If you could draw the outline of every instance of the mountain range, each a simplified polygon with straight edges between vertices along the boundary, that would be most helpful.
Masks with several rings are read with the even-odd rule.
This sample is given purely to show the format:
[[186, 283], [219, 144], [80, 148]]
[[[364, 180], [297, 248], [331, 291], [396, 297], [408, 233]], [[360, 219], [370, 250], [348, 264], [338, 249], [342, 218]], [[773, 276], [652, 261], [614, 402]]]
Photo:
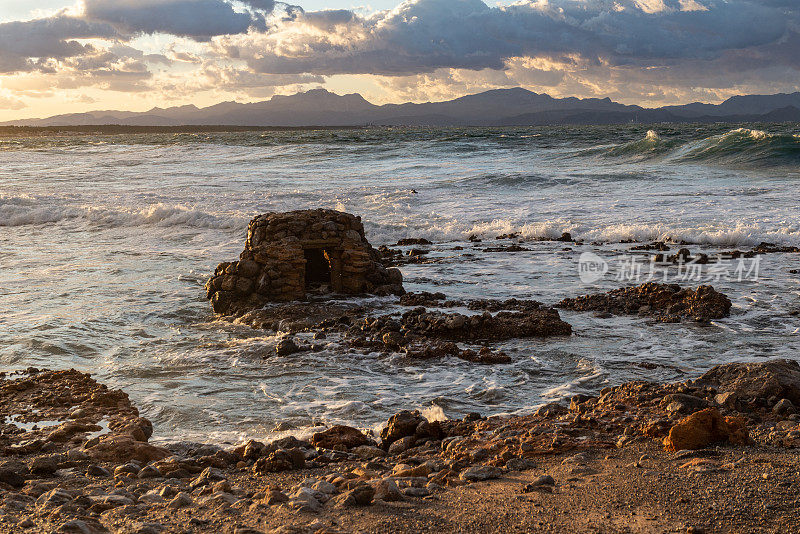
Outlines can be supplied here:
[[166, 108], [154, 108], [146, 112], [100, 111], [59, 115], [47, 118], [18, 120], [0, 124], [4, 126], [73, 126], [96, 125], [155, 126], [223, 125], [230, 126], [366, 126], [370, 125], [413, 126], [525, 126], [559, 124], [604, 124], [685, 122], [800, 122], [800, 92], [788, 94], [735, 96], [718, 105], [701, 103], [653, 108], [619, 104], [607, 98], [557, 98], [519, 88], [486, 91], [442, 102], [374, 105], [358, 94], [337, 95], [321, 88], [289, 96], [275, 96], [266, 101], [251, 103], [226, 102], [203, 108], [190, 105]]

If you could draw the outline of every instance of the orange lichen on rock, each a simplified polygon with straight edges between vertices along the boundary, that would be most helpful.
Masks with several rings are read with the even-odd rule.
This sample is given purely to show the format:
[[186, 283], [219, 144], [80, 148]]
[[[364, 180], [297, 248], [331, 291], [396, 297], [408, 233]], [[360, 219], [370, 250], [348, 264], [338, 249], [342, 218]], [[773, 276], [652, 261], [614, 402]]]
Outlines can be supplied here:
[[739, 417], [723, 417], [716, 408], [708, 408], [685, 417], [672, 427], [663, 442], [667, 451], [691, 450], [702, 449], [713, 443], [724, 442], [742, 445], [749, 443], [749, 437], [744, 419]]

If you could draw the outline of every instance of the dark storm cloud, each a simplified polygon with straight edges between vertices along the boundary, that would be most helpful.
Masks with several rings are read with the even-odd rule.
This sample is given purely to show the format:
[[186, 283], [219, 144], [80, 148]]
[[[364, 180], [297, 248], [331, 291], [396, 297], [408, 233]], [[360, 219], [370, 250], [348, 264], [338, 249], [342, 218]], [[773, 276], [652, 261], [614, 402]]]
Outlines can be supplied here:
[[[131, 34], [142, 33], [163, 33], [194, 38], [198, 40], [207, 40], [213, 36], [243, 33], [249, 29], [255, 20], [250, 13], [237, 13], [231, 4], [222, 0], [85, 0], [85, 15], [87, 19], [110, 23], [123, 32]], [[271, 2], [252, 0], [250, 4], [267, 5]]]
[[306, 12], [296, 20], [333, 34], [351, 31], [356, 37], [345, 46], [334, 39], [321, 39], [312, 32], [297, 44], [302, 53], [283, 53], [251, 48], [249, 63], [254, 69], [265, 72], [281, 72], [408, 74], [431, 71], [438, 68], [501, 69], [510, 57], [564, 54], [577, 54], [587, 57], [598, 57], [613, 64], [631, 64], [688, 59], [712, 59], [726, 51], [775, 43], [787, 34], [789, 21], [797, 21], [797, 15], [784, 0], [743, 1], [733, 0], [541, 0], [504, 7], [490, 7], [480, 0], [419, 0], [405, 3], [398, 8], [366, 19], [347, 11]]
[[47, 59], [61, 59], [82, 55], [93, 50], [91, 46], [79, 43], [74, 39], [99, 38], [113, 38], [117, 33], [110, 25], [88, 22], [81, 19], [59, 15], [54, 17], [21, 22], [11, 22], [0, 24], [0, 72], [6, 73], [35, 70], [42, 67]]

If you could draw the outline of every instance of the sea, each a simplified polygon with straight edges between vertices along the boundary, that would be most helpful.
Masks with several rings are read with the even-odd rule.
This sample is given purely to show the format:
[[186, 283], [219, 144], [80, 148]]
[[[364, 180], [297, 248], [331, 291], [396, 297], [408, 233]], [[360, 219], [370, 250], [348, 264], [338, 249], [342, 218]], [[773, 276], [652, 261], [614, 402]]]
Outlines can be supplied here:
[[[431, 419], [456, 418], [473, 411], [488, 415], [528, 413], [545, 404], [632, 380], [685, 381], [720, 363], [782, 357], [800, 360], [800, 254], [776, 253], [695, 271], [674, 267], [653, 271], [652, 252], [629, 250], [637, 244], [661, 241], [711, 256], [734, 249], [749, 250], [763, 241], [785, 246], [800, 246], [800, 124], [560, 126], [523, 128], [385, 128], [199, 133], [78, 134], [0, 137], [0, 370], [31, 368], [80, 369], [112, 387], [124, 389], [156, 429], [156, 440], [234, 443], [246, 438], [269, 439], [287, 434], [274, 429], [280, 423], [298, 436], [335, 422], [374, 429], [400, 409], [420, 409]], [[215, 317], [202, 287], [219, 262], [235, 260], [243, 248], [248, 220], [259, 213], [319, 207], [342, 210], [362, 216], [368, 238], [375, 247], [409, 237], [432, 240], [425, 263], [401, 265], [407, 291], [439, 291], [454, 299], [523, 298], [554, 305], [562, 299], [655, 280], [692, 286], [709, 283], [732, 299], [731, 317], [709, 323], [665, 324], [643, 317], [560, 311], [574, 331], [572, 337], [512, 340], [497, 345], [513, 359], [508, 365], [482, 365], [451, 358], [415, 362], [401, 354], [352, 352], [330, 340], [320, 352], [276, 356], [275, 346], [282, 333], [257, 330]], [[385, 306], [388, 298], [363, 297], [363, 305]], [[485, 252], [514, 243], [525, 249], [517, 252]], [[552, 241], [568, 231], [575, 242]]]

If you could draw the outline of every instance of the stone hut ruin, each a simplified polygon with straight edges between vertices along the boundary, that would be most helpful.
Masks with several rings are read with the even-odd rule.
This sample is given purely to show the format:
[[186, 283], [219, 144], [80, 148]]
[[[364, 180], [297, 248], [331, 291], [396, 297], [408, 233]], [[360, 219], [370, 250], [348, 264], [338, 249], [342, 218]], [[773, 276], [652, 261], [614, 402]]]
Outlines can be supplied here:
[[332, 293], [356, 295], [367, 293], [381, 295], [404, 293], [400, 270], [383, 266], [379, 254], [366, 240], [361, 218], [347, 213], [324, 209], [261, 214], [249, 223], [245, 248], [238, 261], [220, 264], [206, 285], [207, 295], [216, 313], [234, 314], [252, 310], [270, 302], [283, 302], [306, 299], [308, 295], [318, 295]]

